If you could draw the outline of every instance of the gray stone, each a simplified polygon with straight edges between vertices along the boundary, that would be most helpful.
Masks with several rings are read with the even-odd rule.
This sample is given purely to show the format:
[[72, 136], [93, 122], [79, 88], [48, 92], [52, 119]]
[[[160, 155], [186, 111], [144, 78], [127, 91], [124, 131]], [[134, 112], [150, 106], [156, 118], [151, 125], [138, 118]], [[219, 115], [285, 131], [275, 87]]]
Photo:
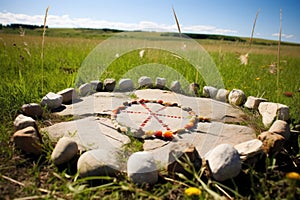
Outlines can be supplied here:
[[62, 103], [70, 103], [78, 98], [76, 91], [74, 88], [66, 88], [66, 89], [59, 91], [57, 94], [62, 96]]
[[156, 79], [155, 86], [156, 84], [156, 88], [160, 89], [164, 89], [166, 84], [166, 79], [164, 78], [157, 77]]
[[92, 85], [89, 83], [85, 83], [79, 86], [81, 87], [78, 88], [79, 92], [80, 97], [81, 96], [85, 96], [90, 94], [91, 92], [92, 94]]
[[104, 80], [104, 91], [110, 92], [114, 91], [116, 84], [116, 80], [111, 78], [108, 78]]
[[15, 119], [13, 123], [14, 123], [15, 130], [20, 130], [30, 126], [35, 127], [36, 125], [35, 120], [30, 117], [26, 116], [22, 115], [24, 114], [19, 114]]
[[234, 146], [234, 147], [238, 152], [240, 155], [241, 160], [243, 160], [243, 161], [253, 157], [257, 155], [259, 155], [263, 153], [263, 144], [261, 140], [257, 139], [253, 139], [245, 142], [240, 143]]
[[225, 89], [219, 89], [215, 97], [216, 100], [219, 101], [223, 102], [227, 102], [228, 100], [229, 91]]
[[141, 185], [144, 184], [155, 184], [158, 180], [158, 172], [156, 164], [154, 159], [151, 153], [147, 152], [137, 152], [132, 154], [129, 158], [127, 162], [127, 170], [128, 176], [133, 182], [133, 183]]
[[262, 120], [263, 124], [267, 127], [269, 127], [275, 119], [277, 116], [277, 119], [287, 121], [289, 118], [289, 107], [285, 105], [277, 103], [267, 102], [261, 102], [259, 105], [258, 109], [260, 113], [262, 116]]
[[34, 103], [30, 103], [28, 104], [24, 104], [21, 109], [22, 109], [22, 111], [26, 116], [33, 117], [41, 117], [43, 114], [43, 110], [40, 104]]
[[60, 165], [68, 162], [77, 154], [78, 150], [78, 148], [77, 143], [70, 138], [66, 137], [61, 137], [63, 138], [60, 138], [55, 147], [51, 155], [51, 159], [55, 165]]
[[146, 76], [143, 76], [139, 78], [138, 83], [140, 88], [143, 87], [150, 87], [150, 89], [153, 85], [153, 82], [151, 78]]
[[51, 110], [54, 109], [55, 109], [61, 106], [63, 98], [62, 95], [56, 94], [52, 92], [50, 92], [45, 96], [43, 97], [40, 104], [43, 106], [44, 106]]
[[249, 96], [247, 99], [246, 104], [245, 102], [244, 106], [249, 109], [257, 110], [260, 103], [263, 102], [267, 101], [266, 99], [262, 98], [255, 97], [253, 96]]
[[14, 133], [12, 139], [16, 147], [28, 154], [40, 155], [42, 152], [42, 148], [41, 141], [35, 128], [31, 126], [29, 126]]
[[241, 162], [239, 154], [237, 150], [232, 146], [228, 144], [221, 144], [216, 147], [206, 154], [205, 157], [207, 163], [213, 178], [218, 181], [223, 181], [232, 178], [236, 176], [240, 173], [241, 169]]
[[257, 138], [263, 142], [263, 149], [265, 153], [269, 155], [273, 155], [277, 153], [282, 149], [285, 142], [285, 140], [283, 136], [278, 134], [267, 131], [263, 132]]
[[181, 86], [179, 81], [172, 81], [170, 86], [170, 90], [176, 93], [182, 93], [182, 91]]
[[101, 81], [97, 80], [92, 80], [94, 81], [90, 81], [91, 86], [93, 91], [102, 92], [103, 90], [103, 83]]
[[134, 88], [134, 84], [132, 80], [130, 79], [120, 79], [119, 82], [119, 90], [122, 91], [132, 91]]
[[280, 120], [276, 120], [271, 126], [269, 130], [269, 132], [271, 132], [281, 135], [287, 140], [290, 138], [290, 130], [289, 125], [286, 121]]
[[206, 97], [210, 98], [215, 99], [216, 95], [217, 95], [218, 89], [214, 87], [210, 86], [204, 86], [203, 89], [203, 95]]
[[193, 166], [196, 171], [198, 171], [201, 167], [202, 161], [194, 145], [190, 144], [184, 144], [183, 146], [189, 146], [182, 151], [182, 144], [181, 145], [179, 141], [178, 143], [173, 144], [170, 149], [168, 164], [167, 164], [166, 168], [170, 176], [175, 177], [176, 173], [184, 174], [187, 177], [192, 174], [188, 173], [182, 164], [183, 163], [187, 163], [187, 158], [189, 161]]
[[242, 90], [234, 89], [229, 93], [228, 98], [229, 103], [236, 106], [240, 106], [243, 105], [246, 99], [246, 97], [243, 91]]
[[115, 151], [110, 151], [106, 149], [94, 149], [96, 150], [91, 150], [84, 153], [79, 157], [77, 164], [77, 168], [80, 177], [99, 176], [106, 176], [115, 177], [119, 172], [120, 174], [121, 166], [120, 161], [118, 161], [117, 156]]

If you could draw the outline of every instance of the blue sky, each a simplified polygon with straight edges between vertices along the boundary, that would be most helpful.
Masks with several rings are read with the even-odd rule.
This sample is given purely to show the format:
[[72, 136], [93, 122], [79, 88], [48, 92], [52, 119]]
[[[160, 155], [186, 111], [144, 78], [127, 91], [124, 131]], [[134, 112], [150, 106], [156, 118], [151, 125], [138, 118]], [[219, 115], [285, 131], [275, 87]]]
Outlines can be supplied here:
[[256, 13], [260, 7], [261, 10], [256, 25], [254, 37], [277, 40], [279, 29], [279, 10], [282, 8], [283, 17], [282, 24], [283, 29], [282, 36], [283, 41], [295, 42], [300, 43], [300, 24], [298, 20], [300, 17], [300, 0], [191, 0], [122, 0], [81, 0], [77, 1], [67, 0], [1, 0], [0, 5], [0, 23], [4, 24], [17, 23], [28, 23], [42, 25], [46, 8], [50, 6], [47, 23], [51, 27], [75, 27], [102, 28], [114, 28], [128, 30], [163, 31], [177, 31], [175, 22], [172, 11], [172, 5], [174, 7], [181, 26], [182, 32], [187, 32], [213, 34], [221, 34], [248, 37], [250, 37], [253, 23]]

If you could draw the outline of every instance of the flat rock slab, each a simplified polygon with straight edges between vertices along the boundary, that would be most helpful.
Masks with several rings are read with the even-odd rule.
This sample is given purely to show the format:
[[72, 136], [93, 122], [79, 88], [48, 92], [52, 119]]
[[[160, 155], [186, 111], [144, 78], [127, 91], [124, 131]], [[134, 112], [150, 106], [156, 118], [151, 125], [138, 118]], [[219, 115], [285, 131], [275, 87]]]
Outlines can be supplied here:
[[62, 111], [56, 113], [59, 115], [68, 115], [89, 116], [97, 114], [111, 114], [112, 110], [123, 104], [123, 102], [133, 100], [129, 97], [133, 94], [140, 99], [157, 100], [161, 100], [172, 103], [177, 103], [182, 106], [186, 107], [190, 107], [196, 114], [200, 116], [209, 118], [213, 121], [226, 122], [240, 122], [245, 121], [246, 115], [239, 109], [229, 104], [218, 101], [212, 99], [206, 98], [191, 97], [169, 91], [162, 90], [156, 89], [147, 89], [143, 90], [138, 90], [131, 93], [118, 93], [100, 92], [86, 97], [82, 97], [79, 101], [73, 104], [69, 105], [64, 105], [67, 107]]
[[62, 122], [42, 129], [42, 131], [46, 131], [51, 139], [55, 141], [64, 136], [72, 138], [78, 145], [80, 150], [101, 149], [117, 149], [121, 148], [121, 146], [125, 144], [130, 143], [130, 139], [126, 135], [122, 134], [115, 130], [112, 123], [110, 119], [106, 118], [91, 117], [87, 117], [82, 119], [66, 122]]
[[[230, 124], [226, 124], [218, 122], [213, 122], [211, 123], [198, 123], [197, 129], [181, 134], [177, 135], [176, 138], [171, 141], [166, 141], [159, 139], [146, 139], [143, 146], [144, 150], [152, 153], [155, 159], [160, 162], [162, 166], [166, 165], [168, 162], [168, 156], [172, 145], [177, 144], [193, 144], [196, 148], [201, 158], [209, 151], [215, 147], [220, 144], [229, 144], [233, 146], [237, 144], [251, 140], [256, 138], [256, 135], [254, 129], [244, 126]], [[178, 151], [182, 150], [183, 152], [187, 145], [178, 145]]]
[[176, 103], [181, 106], [185, 107], [189, 107], [199, 116], [210, 118], [212, 121], [229, 122], [241, 122], [245, 120], [246, 116], [241, 110], [226, 103], [207, 98], [203, 98], [193, 97], [187, 96], [169, 91], [154, 89], [146, 89], [144, 90], [139, 90], [135, 91], [136, 96], [141, 99], [155, 100], [160, 99], [172, 103]]

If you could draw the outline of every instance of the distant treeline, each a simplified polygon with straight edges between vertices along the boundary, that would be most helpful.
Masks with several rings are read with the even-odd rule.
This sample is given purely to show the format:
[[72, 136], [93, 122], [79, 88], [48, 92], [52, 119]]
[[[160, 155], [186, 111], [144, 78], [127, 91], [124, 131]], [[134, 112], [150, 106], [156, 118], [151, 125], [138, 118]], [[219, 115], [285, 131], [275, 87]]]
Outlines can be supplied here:
[[[6, 27], [16, 29], [21, 27], [27, 29], [33, 29], [31, 30], [39, 28], [44, 28], [44, 25], [39, 25], [41, 26], [36, 25], [26, 24], [22, 24], [14, 23], [16, 24], [12, 24], [6, 25]], [[45, 27], [48, 28], [48, 26]]]
[[[182, 34], [189, 37], [189, 38], [198, 39], [205, 39], [220, 40], [231, 41], [246, 42], [246, 40], [242, 38], [234, 36], [217, 35], [205, 34], [201, 34], [187, 33]], [[178, 33], [162, 33], [161, 36], [167, 36], [180, 37], [183, 36]]]

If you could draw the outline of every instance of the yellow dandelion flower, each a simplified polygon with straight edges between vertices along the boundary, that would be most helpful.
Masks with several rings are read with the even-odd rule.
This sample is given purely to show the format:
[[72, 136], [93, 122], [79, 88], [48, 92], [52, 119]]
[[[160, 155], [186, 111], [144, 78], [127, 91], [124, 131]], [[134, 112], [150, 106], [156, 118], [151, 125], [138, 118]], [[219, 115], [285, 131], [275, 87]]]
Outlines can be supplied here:
[[188, 196], [193, 196], [193, 195], [197, 196], [201, 195], [202, 191], [201, 193], [201, 190], [195, 187], [190, 187], [185, 190], [185, 194]]
[[290, 179], [299, 180], [300, 180], [300, 174], [296, 172], [290, 172], [286, 174], [286, 178]]
[[258, 77], [254, 80], [258, 81], [262, 78]]

